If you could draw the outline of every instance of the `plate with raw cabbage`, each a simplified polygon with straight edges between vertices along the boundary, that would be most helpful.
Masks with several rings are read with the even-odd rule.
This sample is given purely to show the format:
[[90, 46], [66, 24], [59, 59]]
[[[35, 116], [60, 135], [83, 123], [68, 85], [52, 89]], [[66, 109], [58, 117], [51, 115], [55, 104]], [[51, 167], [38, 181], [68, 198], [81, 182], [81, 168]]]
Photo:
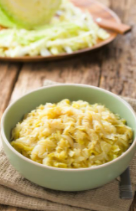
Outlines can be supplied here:
[[112, 11], [103, 5], [93, 0], [59, 0], [55, 1], [53, 0], [49, 1], [47, 0], [45, 5], [45, 0], [41, 0], [38, 5], [39, 0], [34, 2], [33, 7], [31, 1], [26, 2], [22, 0], [19, 1], [15, 0], [13, 5], [9, 0], [0, 0], [0, 60], [19, 61], [35, 61], [64, 58], [65, 57], [85, 52], [101, 47], [109, 43], [117, 37], [117, 33], [109, 30], [105, 30], [101, 28], [93, 21], [93, 17], [98, 17], [110, 20], [114, 22], [120, 22], [120, 20], [116, 14]]

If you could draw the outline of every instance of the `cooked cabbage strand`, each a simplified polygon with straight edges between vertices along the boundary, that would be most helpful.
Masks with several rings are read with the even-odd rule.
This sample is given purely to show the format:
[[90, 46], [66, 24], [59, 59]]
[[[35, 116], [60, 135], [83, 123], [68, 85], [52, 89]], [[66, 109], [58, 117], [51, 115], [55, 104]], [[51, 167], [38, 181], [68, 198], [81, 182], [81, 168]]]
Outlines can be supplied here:
[[25, 156], [39, 163], [49, 166], [64, 168], [84, 168], [104, 164], [116, 158], [128, 149], [132, 141], [133, 134], [132, 129], [125, 124], [125, 120], [120, 118], [118, 115], [114, 114], [108, 109], [105, 106], [97, 104], [90, 105], [90, 104], [82, 100], [70, 102], [67, 98], [56, 104], [47, 103], [36, 108], [36, 109], [25, 115], [24, 119], [16, 125], [12, 132], [11, 145], [17, 150]]

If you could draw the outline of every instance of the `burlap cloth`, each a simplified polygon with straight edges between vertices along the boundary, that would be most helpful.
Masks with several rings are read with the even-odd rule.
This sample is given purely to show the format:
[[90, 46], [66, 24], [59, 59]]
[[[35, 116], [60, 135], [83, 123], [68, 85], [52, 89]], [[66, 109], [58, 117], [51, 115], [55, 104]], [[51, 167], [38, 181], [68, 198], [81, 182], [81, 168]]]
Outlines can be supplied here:
[[[68, 193], [59, 191], [55, 191], [40, 187], [24, 178], [10, 165], [5, 155], [0, 144], [0, 204], [10, 205], [12, 206], [31, 209], [34, 210], [57, 211], [89, 211], [93, 210], [100, 211], [128, 211], [131, 204], [133, 200], [123, 200], [119, 198], [119, 183], [117, 179], [110, 183], [100, 188], [92, 190], [80, 192], [70, 192]], [[133, 185], [133, 194], [135, 190], [136, 178], [136, 163], [135, 165], [136, 158], [136, 154], [130, 165], [131, 180]], [[136, 110], [136, 100], [127, 98], [125, 98], [132, 106]], [[45, 81], [44, 85], [50, 85], [56, 83], [51, 81]]]

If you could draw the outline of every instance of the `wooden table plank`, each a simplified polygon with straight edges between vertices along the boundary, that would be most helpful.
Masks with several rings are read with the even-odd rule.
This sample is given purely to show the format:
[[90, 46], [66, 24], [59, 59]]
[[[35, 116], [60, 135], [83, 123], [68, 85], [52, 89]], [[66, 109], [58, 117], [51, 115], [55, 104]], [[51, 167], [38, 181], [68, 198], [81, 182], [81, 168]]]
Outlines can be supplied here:
[[[27, 209], [25, 209], [13, 207], [10, 206], [0, 205], [0, 211], [30, 211]], [[32, 210], [31, 209], [31, 211], [32, 211]], [[37, 209], [37, 211], [38, 211], [38, 210]]]
[[135, 84], [136, 78], [136, 31], [136, 17], [135, 13], [136, 9], [135, 0], [128, 0], [116, 1], [112, 0], [111, 2], [112, 4], [112, 8], [120, 17], [122, 21], [132, 26], [132, 31], [129, 33], [123, 36], [118, 36], [118, 38], [111, 44], [105, 47], [105, 53], [104, 53], [102, 58], [103, 62], [102, 63], [101, 74], [100, 87], [106, 88], [107, 89], [115, 93], [126, 96], [135, 98], [136, 96], [136, 82]]
[[10, 99], [11, 94], [14, 87], [15, 81], [17, 80], [20, 68], [21, 68], [21, 64], [13, 64], [1, 62], [0, 65], [0, 119], [1, 117], [1, 116], [4, 110], [8, 104], [8, 103]]
[[15, 85], [11, 99], [11, 101], [15, 101], [14, 100], [22, 95], [43, 85], [43, 81], [47, 79], [49, 80], [53, 80], [57, 82], [78, 83], [89, 84], [97, 86], [99, 85], [100, 75], [100, 65], [101, 61], [100, 59], [101, 55], [101, 51], [94, 51], [96, 52], [91, 52], [71, 58], [60, 61], [48, 62], [39, 63], [31, 64], [24, 64], [24, 65], [21, 71], [17, 82]]

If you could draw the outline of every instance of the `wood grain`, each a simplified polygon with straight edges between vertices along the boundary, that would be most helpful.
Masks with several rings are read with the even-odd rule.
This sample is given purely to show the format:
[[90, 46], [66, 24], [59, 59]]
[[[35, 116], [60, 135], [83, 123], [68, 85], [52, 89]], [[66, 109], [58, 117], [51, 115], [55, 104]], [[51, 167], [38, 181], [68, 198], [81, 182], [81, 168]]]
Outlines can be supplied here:
[[135, 17], [134, 12], [136, 9], [135, 0], [128, 0], [116, 1], [112, 0], [111, 2], [112, 8], [113, 9], [120, 15], [121, 19], [128, 24], [132, 25], [132, 32], [124, 36], [118, 36], [118, 38], [111, 44], [107, 46], [106, 45], [105, 52], [102, 58], [103, 61], [101, 71], [101, 75], [100, 86], [121, 95], [127, 96], [135, 98], [136, 96], [136, 82], [135, 84], [136, 78], [136, 55], [135, 57], [136, 47], [135, 43], [136, 41], [136, 24], [135, 26], [136, 19], [136, 15]]
[[[97, 86], [99, 85], [100, 71], [100, 65], [99, 67], [100, 61], [99, 56], [102, 52], [97, 52], [85, 54], [84, 56], [79, 55], [81, 56], [76, 57], [66, 60], [55, 62], [42, 63], [32, 64], [24, 64], [24, 65], [20, 73], [17, 83], [16, 83], [12, 94], [11, 99], [12, 102], [22, 95], [43, 85], [44, 80], [48, 79], [49, 80], [53, 80], [57, 82], [78, 83], [89, 84]], [[97, 56], [97, 60], [95, 60], [96, 56]]]
[[[27, 209], [25, 209], [13, 207], [10, 206], [0, 205], [0, 211], [30, 211]], [[32, 210], [31, 209], [31, 211], [32, 211]], [[38, 211], [38, 210], [37, 209], [37, 211]]]
[[17, 80], [18, 72], [19, 74], [20, 64], [15, 64], [17, 65], [13, 64], [3, 63], [1, 61], [0, 66], [0, 119], [1, 117], [1, 116], [4, 110], [8, 104], [10, 97], [11, 94], [16, 80]]

